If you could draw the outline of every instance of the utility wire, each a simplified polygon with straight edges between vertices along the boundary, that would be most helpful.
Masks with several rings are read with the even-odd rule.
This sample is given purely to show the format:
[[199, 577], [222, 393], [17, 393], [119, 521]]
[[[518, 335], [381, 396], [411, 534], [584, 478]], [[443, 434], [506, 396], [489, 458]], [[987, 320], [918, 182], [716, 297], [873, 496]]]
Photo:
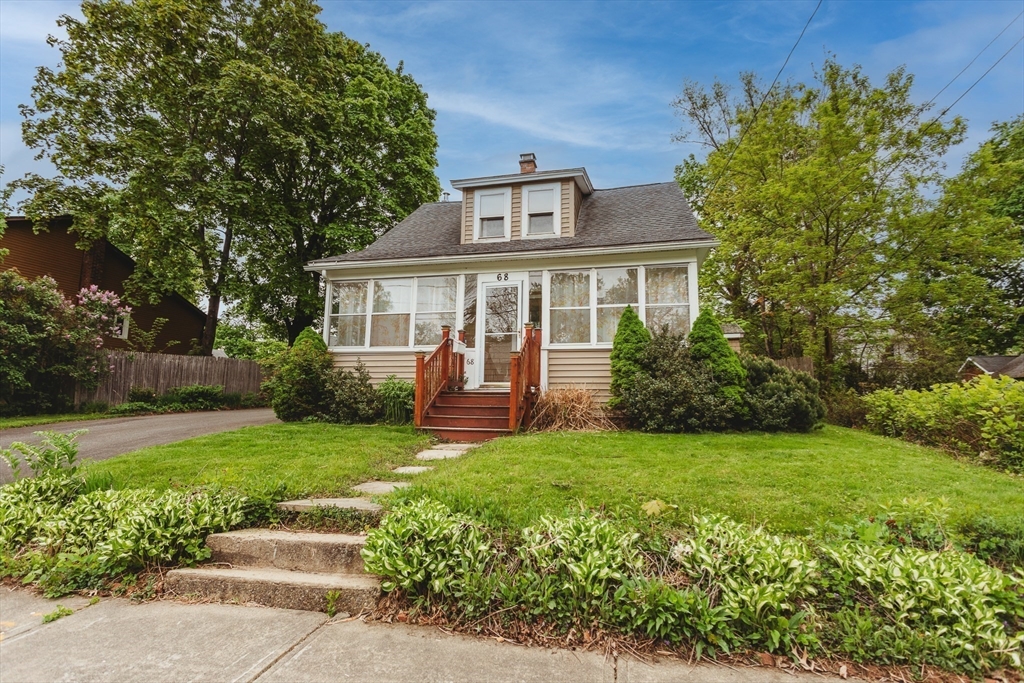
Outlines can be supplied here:
[[779, 79], [813, 19], [822, 4], [823, 0], [818, 0], [817, 5], [808, 19], [794, 44], [776, 75], [771, 85], [762, 98], [754, 112], [750, 123], [741, 133], [736, 145], [732, 149], [722, 170], [716, 178], [711, 188], [705, 197], [705, 200], [711, 196], [716, 188], [719, 182], [724, 176], [735, 153], [742, 143], [746, 133], [756, 122], [758, 114], [777, 83]]

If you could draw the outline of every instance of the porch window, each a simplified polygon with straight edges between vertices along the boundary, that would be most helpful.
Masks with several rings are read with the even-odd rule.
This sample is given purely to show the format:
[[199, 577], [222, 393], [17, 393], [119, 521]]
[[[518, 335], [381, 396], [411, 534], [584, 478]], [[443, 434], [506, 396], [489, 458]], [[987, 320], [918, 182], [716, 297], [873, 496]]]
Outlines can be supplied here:
[[410, 323], [412, 308], [412, 292], [413, 280], [409, 278], [400, 279], [378, 280], [373, 282], [373, 305], [370, 324], [370, 347], [387, 347], [408, 346], [410, 342]]
[[550, 341], [554, 344], [591, 344], [590, 286], [591, 270], [581, 270], [550, 273]]
[[366, 331], [367, 281], [333, 283], [331, 290], [331, 299], [329, 313], [329, 346], [364, 346], [366, 339]]
[[675, 334], [687, 334], [690, 328], [688, 270], [686, 266], [646, 267], [646, 327], [654, 332], [664, 329]]
[[441, 337], [441, 325], [449, 325], [454, 330], [456, 322], [457, 277], [431, 277], [417, 279], [417, 296], [414, 345], [419, 346], [437, 345]]
[[597, 343], [601, 344], [613, 342], [620, 318], [627, 305], [631, 305], [636, 311], [638, 307], [638, 268], [611, 268], [596, 270], [596, 299], [597, 309], [596, 313]]

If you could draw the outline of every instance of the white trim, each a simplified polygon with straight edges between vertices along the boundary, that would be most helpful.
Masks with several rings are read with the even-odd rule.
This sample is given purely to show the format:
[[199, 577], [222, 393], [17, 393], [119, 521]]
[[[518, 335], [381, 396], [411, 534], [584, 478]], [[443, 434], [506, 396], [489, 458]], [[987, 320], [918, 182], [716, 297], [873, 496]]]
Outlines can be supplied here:
[[332, 300], [334, 283], [327, 278], [327, 271], [322, 269], [321, 273], [322, 281], [325, 285], [324, 321], [322, 333], [323, 340], [326, 346], [330, 347], [329, 329], [331, 321], [331, 309], [330, 305]]
[[697, 277], [697, 272], [698, 268], [696, 264], [691, 268], [687, 263], [688, 305], [689, 305], [690, 327], [691, 331], [699, 313], [699, 295]]
[[[720, 246], [720, 242], [716, 240], [676, 242], [568, 249], [543, 249], [519, 252], [503, 252], [481, 253], [448, 256], [358, 261], [331, 262], [315, 261], [305, 266], [305, 270], [310, 271], [325, 269], [331, 271], [348, 270], [364, 268], [459, 264], [469, 262], [491, 263], [498, 261], [564, 258], [632, 254], [639, 258], [643, 255], [666, 251], [693, 250]], [[695, 259], [681, 259], [680, 262], [689, 260], [695, 262]]]
[[485, 186], [496, 186], [550, 180], [573, 179], [585, 195], [593, 194], [594, 188], [585, 169], [581, 168], [543, 171], [525, 174], [519, 173], [496, 176], [449, 180], [451, 185], [455, 189], [462, 190]]
[[[525, 184], [521, 186], [521, 217], [520, 238], [524, 240], [547, 239], [558, 238], [562, 236], [561, 214], [561, 195], [562, 185], [560, 182], [547, 184]], [[529, 191], [540, 191], [543, 190], [551, 190], [553, 195], [553, 233], [532, 235], [528, 232], [530, 216], [529, 212], [528, 195]]]
[[517, 341], [517, 347], [522, 334], [524, 314], [524, 291], [528, 291], [528, 272], [525, 278], [519, 273], [508, 273], [508, 280], [483, 280], [484, 273], [478, 281], [478, 304], [481, 316], [477, 318], [481, 323], [478, 327], [477, 342], [476, 347], [478, 351], [477, 358], [479, 359], [478, 386], [482, 387], [497, 386], [504, 386], [509, 383], [497, 382], [486, 382], [485, 377], [487, 356], [486, 351], [487, 340], [486, 299], [488, 288], [503, 287], [515, 287], [518, 291], [518, 301], [517, 324], [511, 334]]
[[[474, 192], [473, 242], [506, 242], [511, 240], [511, 197], [512, 191], [511, 187], [479, 189]], [[482, 195], [503, 195], [503, 212], [504, 235], [500, 237], [482, 237], [481, 230], [480, 200]]]

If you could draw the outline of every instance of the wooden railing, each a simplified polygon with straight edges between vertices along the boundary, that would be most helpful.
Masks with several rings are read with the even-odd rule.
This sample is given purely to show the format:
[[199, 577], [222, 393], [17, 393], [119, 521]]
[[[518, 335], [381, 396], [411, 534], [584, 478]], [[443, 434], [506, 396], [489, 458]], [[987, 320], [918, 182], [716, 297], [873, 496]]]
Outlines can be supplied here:
[[[463, 373], [464, 355], [454, 353], [454, 341], [451, 337], [450, 327], [442, 326], [442, 343], [428, 356], [422, 351], [416, 352], [414, 423], [417, 427], [421, 426], [424, 416], [439, 394], [455, 382], [460, 380]], [[464, 331], [459, 331], [459, 342], [464, 341]]]
[[522, 427], [528, 428], [540, 386], [540, 360], [541, 330], [535, 329], [533, 323], [526, 323], [520, 351], [511, 353], [510, 384], [509, 428], [514, 433]]

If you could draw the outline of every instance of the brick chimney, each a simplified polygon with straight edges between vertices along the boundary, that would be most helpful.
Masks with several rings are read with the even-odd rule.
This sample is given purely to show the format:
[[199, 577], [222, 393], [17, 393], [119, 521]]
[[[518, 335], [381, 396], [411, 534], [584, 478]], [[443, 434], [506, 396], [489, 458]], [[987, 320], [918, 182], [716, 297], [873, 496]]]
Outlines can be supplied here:
[[536, 158], [534, 153], [526, 153], [520, 155], [520, 173], [532, 173], [536, 172], [537, 168]]

